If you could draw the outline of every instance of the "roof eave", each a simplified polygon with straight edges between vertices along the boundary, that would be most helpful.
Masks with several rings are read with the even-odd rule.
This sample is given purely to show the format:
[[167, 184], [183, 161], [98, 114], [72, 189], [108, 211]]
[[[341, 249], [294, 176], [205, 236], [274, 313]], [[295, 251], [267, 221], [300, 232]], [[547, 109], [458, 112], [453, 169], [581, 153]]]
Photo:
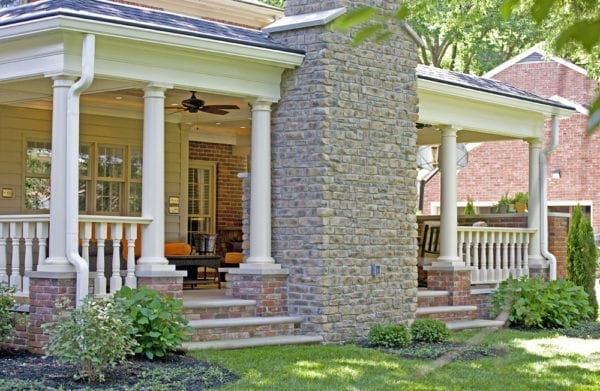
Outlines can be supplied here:
[[496, 93], [483, 91], [466, 87], [446, 83], [442, 81], [430, 80], [418, 75], [418, 90], [428, 91], [460, 98], [469, 99], [501, 106], [510, 107], [541, 114], [547, 117], [554, 115], [558, 116], [559, 118], [568, 117], [575, 113], [575, 109], [560, 105], [547, 104], [510, 96], [501, 95]]
[[49, 31], [62, 30], [101, 35], [128, 40], [133, 40], [211, 53], [245, 58], [260, 62], [269, 63], [286, 68], [293, 68], [299, 66], [302, 62], [304, 55], [291, 50], [287, 51], [253, 45], [247, 45], [237, 42], [233, 42], [216, 38], [199, 37], [189, 33], [185, 34], [167, 29], [163, 30], [154, 30], [137, 26], [126, 25], [91, 19], [87, 19], [62, 15], [55, 15], [48, 17], [30, 20], [5, 26], [0, 29], [0, 39], [9, 39], [44, 33]]

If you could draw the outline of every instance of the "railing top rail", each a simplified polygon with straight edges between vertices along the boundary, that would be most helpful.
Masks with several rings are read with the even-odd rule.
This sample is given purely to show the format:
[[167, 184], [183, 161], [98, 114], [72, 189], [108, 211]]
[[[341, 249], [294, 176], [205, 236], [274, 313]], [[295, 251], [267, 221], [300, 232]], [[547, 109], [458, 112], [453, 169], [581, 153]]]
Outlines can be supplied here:
[[530, 228], [524, 228], [502, 227], [484, 227], [462, 226], [458, 226], [457, 229], [460, 232], [519, 232], [533, 234], [536, 232], [536, 229]]
[[0, 223], [23, 222], [49, 222], [50, 218], [49, 214], [29, 214], [27, 215], [0, 215]]
[[96, 215], [79, 215], [79, 222], [83, 222], [98, 223], [98, 222], [105, 223], [123, 223], [127, 224], [134, 223], [148, 225], [154, 220], [151, 218], [138, 217], [126, 216], [118, 216]]

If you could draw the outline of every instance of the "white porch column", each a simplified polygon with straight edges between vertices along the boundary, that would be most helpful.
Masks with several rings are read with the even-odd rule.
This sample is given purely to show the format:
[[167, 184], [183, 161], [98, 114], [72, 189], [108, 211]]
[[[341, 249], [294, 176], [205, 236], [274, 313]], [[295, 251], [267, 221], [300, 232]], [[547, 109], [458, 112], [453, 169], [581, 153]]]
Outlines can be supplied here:
[[273, 102], [259, 98], [253, 102], [252, 111], [251, 162], [251, 192], [250, 215], [250, 254], [246, 261], [240, 265], [240, 269], [281, 269], [281, 265], [275, 264], [275, 260], [271, 256], [271, 137], [271, 106]]
[[540, 165], [539, 161], [543, 139], [532, 139], [526, 140], [529, 144], [529, 186], [528, 209], [528, 227], [537, 230], [531, 239], [528, 256], [530, 265], [541, 265], [543, 262], [543, 258], [541, 255], [540, 242], [541, 238], [540, 229], [541, 225], [540, 216], [540, 202], [541, 204], [540, 194], [541, 184]]
[[440, 225], [440, 255], [436, 262], [432, 263], [431, 269], [447, 269], [464, 268], [465, 264], [460, 259], [457, 254], [457, 181], [456, 172], [457, 168], [456, 161], [456, 141], [458, 128], [448, 126], [442, 128], [441, 162], [440, 166], [441, 176], [441, 202]]
[[53, 77], [53, 98], [52, 131], [51, 190], [49, 233], [49, 257], [43, 260], [37, 267], [37, 271], [68, 272], [74, 272], [76, 268], [66, 259], [66, 195], [67, 139], [66, 135], [67, 121], [67, 100], [69, 89], [74, 83], [75, 78], [67, 75], [61, 75]]
[[164, 111], [165, 90], [171, 87], [152, 83], [145, 88], [144, 103], [143, 138], [142, 210], [142, 217], [151, 218], [152, 222], [142, 230], [141, 241], [141, 258], [137, 261], [136, 273], [168, 271], [175, 271], [174, 265], [169, 265], [167, 260], [164, 256], [164, 245], [165, 213], [164, 206], [165, 160], [164, 142], [165, 138]]

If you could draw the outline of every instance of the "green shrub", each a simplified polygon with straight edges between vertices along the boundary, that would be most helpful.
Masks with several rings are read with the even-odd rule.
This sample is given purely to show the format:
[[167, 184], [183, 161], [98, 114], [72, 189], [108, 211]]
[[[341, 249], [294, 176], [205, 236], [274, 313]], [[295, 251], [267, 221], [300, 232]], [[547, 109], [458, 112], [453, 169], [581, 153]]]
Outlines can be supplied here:
[[96, 298], [88, 296], [80, 308], [71, 308], [69, 300], [65, 299], [57, 303], [58, 314], [54, 318], [54, 323], [46, 323], [42, 325], [43, 331], [49, 334], [49, 340], [45, 348], [47, 354], [57, 356], [62, 363], [76, 365], [80, 371], [73, 376], [76, 378], [85, 378], [89, 381], [104, 381], [104, 373], [107, 368], [121, 362], [125, 361], [127, 355], [133, 355], [137, 343], [131, 336], [133, 332], [133, 328], [123, 301], [103, 298]]
[[445, 323], [439, 320], [433, 319], [418, 319], [413, 322], [410, 329], [413, 341], [420, 342], [433, 343], [444, 342], [448, 340], [449, 336], [449, 332]]
[[161, 294], [157, 291], [143, 286], [135, 289], [124, 287], [115, 294], [115, 298], [119, 298], [124, 300], [129, 311], [130, 317], [135, 329], [134, 335], [139, 344], [135, 351], [136, 354], [144, 354], [149, 360], [158, 357], [163, 357], [167, 351], [175, 351], [183, 341], [190, 339], [186, 333], [194, 330], [187, 326], [187, 321], [182, 315], [183, 300], [177, 300]]
[[7, 283], [1, 281], [0, 286], [0, 342], [2, 342], [12, 334], [17, 323], [17, 319], [12, 309], [15, 303], [14, 296], [14, 288], [10, 287]]
[[587, 295], [582, 288], [568, 281], [560, 280], [545, 282], [540, 277], [529, 279], [525, 276], [517, 280], [511, 278], [501, 283], [499, 288], [492, 297], [492, 316], [496, 316], [503, 310], [509, 311], [509, 321], [513, 324], [530, 328], [572, 327], [580, 322], [588, 319], [592, 310], [589, 305]]
[[567, 238], [567, 279], [577, 285], [582, 287], [588, 295], [588, 300], [592, 310], [590, 316], [590, 320], [596, 320], [598, 313], [598, 305], [595, 292], [595, 279], [596, 265], [598, 257], [598, 251], [595, 245], [594, 235], [590, 220], [583, 213], [581, 207], [578, 205], [573, 209], [572, 216]]
[[401, 324], [375, 324], [370, 330], [368, 336], [368, 340], [371, 346], [379, 347], [392, 348], [406, 347], [411, 342], [411, 334], [407, 327]]

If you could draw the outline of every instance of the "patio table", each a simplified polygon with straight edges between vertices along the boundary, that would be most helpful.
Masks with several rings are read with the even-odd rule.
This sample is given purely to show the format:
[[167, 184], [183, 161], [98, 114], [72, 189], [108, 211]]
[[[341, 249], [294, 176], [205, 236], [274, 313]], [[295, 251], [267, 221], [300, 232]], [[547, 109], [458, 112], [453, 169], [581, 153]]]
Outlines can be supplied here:
[[[182, 283], [194, 286], [198, 284], [211, 284], [215, 283], [214, 278], [207, 278], [207, 268], [213, 268], [216, 272], [218, 288], [221, 289], [221, 281], [220, 274], [218, 271], [221, 261], [221, 257], [217, 255], [175, 255], [166, 257], [170, 263], [175, 265], [177, 270], [186, 270], [188, 274]], [[199, 278], [198, 273], [198, 267], [204, 266], [204, 275], [202, 279]]]

